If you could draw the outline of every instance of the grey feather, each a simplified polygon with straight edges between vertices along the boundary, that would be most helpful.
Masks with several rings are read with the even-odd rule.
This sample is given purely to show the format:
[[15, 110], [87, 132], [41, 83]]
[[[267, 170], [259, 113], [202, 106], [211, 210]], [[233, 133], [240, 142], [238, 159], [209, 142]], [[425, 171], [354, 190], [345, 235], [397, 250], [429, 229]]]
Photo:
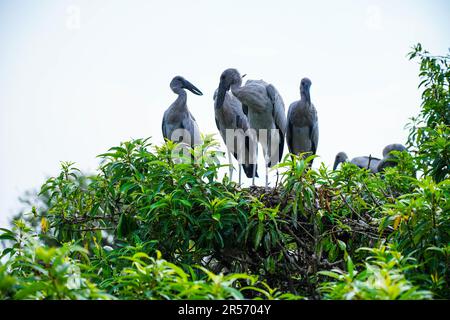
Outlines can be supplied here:
[[369, 169], [372, 173], [376, 173], [378, 172], [377, 168], [379, 163], [381, 160], [378, 158], [371, 157], [365, 156], [360, 156], [362, 157], [357, 157], [353, 158], [350, 162], [354, 164], [360, 168], [367, 169]]
[[[286, 127], [286, 119], [283, 100], [273, 85], [269, 84], [262, 80], [248, 80], [243, 87], [231, 87], [232, 92], [247, 108], [248, 119], [251, 127], [257, 131], [259, 141], [259, 130], [263, 129], [268, 131], [267, 146], [263, 147], [263, 151], [266, 159], [271, 159], [267, 162], [269, 167], [274, 165], [281, 160], [283, 151]], [[277, 146], [278, 154], [272, 154], [269, 150], [273, 152], [271, 130], [278, 129]]]
[[315, 106], [312, 103], [310, 97], [309, 89], [311, 85], [311, 81], [307, 78], [302, 78], [300, 87], [301, 99], [292, 103], [289, 108], [288, 113], [288, 136], [287, 140], [289, 151], [294, 154], [307, 153], [316, 154], [318, 146], [319, 136], [319, 127], [317, 113]]
[[281, 161], [283, 153], [286, 129], [286, 121], [287, 123], [285, 112], [285, 108], [284, 103], [279, 93], [273, 85], [269, 84], [266, 88], [273, 105], [272, 115], [274, 119], [275, 125], [278, 130], [280, 136], [279, 139], [279, 157], [278, 161]]
[[373, 157], [369, 156], [364, 156], [356, 157], [350, 160], [351, 161], [348, 160], [348, 156], [343, 152], [339, 152], [335, 157], [335, 161], [333, 166], [333, 170], [336, 170], [337, 166], [341, 163], [345, 162], [349, 162], [359, 167], [360, 168], [365, 169], [369, 169], [372, 173], [376, 173], [378, 172], [377, 168], [381, 160], [378, 158]]
[[[199, 90], [183, 77], [177, 76], [172, 79], [170, 86], [172, 91], [178, 95], [177, 99], [173, 102], [165, 112], [163, 116], [162, 125], [162, 131], [164, 139], [179, 141], [183, 141], [187, 142], [187, 139], [190, 138], [190, 145], [202, 144], [201, 143], [200, 131], [194, 117], [190, 112], [187, 106], [187, 94], [185, 90], [186, 88], [195, 94], [202, 95], [201, 91]], [[187, 132], [190, 136], [188, 137]]]
[[[216, 103], [216, 107], [220, 107], [223, 105], [229, 90], [231, 90], [232, 95], [240, 101], [243, 114], [247, 116], [249, 125], [256, 132], [256, 141], [262, 145], [265, 161], [266, 159], [266, 187], [268, 184], [268, 179], [267, 168], [274, 165], [279, 162], [282, 156], [286, 127], [286, 120], [283, 101], [273, 85], [268, 84], [262, 80], [248, 80], [242, 87], [242, 77], [236, 69], [227, 69], [221, 74]], [[263, 134], [266, 134], [267, 140], [263, 142]], [[277, 132], [272, 131], [277, 129]], [[275, 150], [274, 146], [278, 147]]]
[[[247, 177], [249, 178], [253, 177], [253, 171], [255, 171], [255, 177], [258, 177], [257, 169], [253, 170], [253, 166], [257, 166], [252, 161], [256, 157], [254, 147], [256, 145], [255, 138], [247, 134], [251, 133], [247, 131], [250, 127], [247, 116], [244, 113], [240, 101], [230, 93], [226, 91], [223, 103], [220, 107], [215, 102], [215, 119], [216, 125], [221, 135], [226, 146], [236, 159], [242, 161], [242, 166]], [[233, 139], [233, 141], [227, 141], [226, 133], [227, 129], [232, 129], [236, 135]], [[218, 92], [218, 88], [214, 94], [214, 100], [217, 101]]]
[[383, 150], [383, 158], [378, 165], [377, 169], [379, 173], [380, 172], [384, 171], [386, 167], [393, 167], [397, 165], [398, 161], [394, 155], [393, 156], [392, 151], [396, 151], [400, 152], [407, 151], [406, 147], [401, 144], [388, 144]]

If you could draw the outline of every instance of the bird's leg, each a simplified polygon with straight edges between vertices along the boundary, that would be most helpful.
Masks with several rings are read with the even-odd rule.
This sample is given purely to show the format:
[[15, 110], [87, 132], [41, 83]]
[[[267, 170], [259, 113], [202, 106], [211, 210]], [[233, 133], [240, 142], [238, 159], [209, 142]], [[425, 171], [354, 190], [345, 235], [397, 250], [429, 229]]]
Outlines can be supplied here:
[[277, 177], [276, 179], [275, 190], [278, 186], [279, 176], [279, 172], [277, 168], [276, 171], [276, 177]]
[[369, 154], [369, 159], [367, 167], [367, 169], [370, 169], [370, 167], [372, 159], [371, 154]]
[[256, 148], [256, 153], [255, 162], [253, 168], [252, 182], [252, 186], [255, 186], [255, 179], [256, 171], [256, 167], [258, 156], [258, 148]]
[[263, 143], [262, 147], [263, 147], [264, 160], [265, 166], [265, 187], [267, 190], [268, 186], [268, 169], [271, 162], [270, 163], [271, 158], [270, 160], [271, 153], [270, 155], [271, 148], [270, 145], [271, 141], [270, 136], [269, 138], [266, 142], [266, 144]]
[[268, 188], [268, 166], [266, 163], [265, 168], [265, 187]]
[[239, 174], [239, 186], [241, 186], [241, 171], [242, 169], [240, 165], [239, 168], [239, 172], [238, 170]]
[[232, 181], [233, 167], [231, 155], [231, 154], [228, 150], [229, 169], [230, 182], [231, 181]]

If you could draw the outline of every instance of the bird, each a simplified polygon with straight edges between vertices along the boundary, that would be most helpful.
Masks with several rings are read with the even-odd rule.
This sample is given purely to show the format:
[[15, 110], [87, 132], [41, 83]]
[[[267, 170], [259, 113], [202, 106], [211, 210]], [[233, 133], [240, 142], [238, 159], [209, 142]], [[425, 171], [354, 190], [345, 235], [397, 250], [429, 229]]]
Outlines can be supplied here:
[[387, 167], [393, 167], [397, 165], [397, 160], [396, 162], [395, 157], [392, 153], [392, 151], [396, 151], [400, 152], [408, 150], [406, 148], [406, 147], [401, 144], [388, 144], [383, 150], [383, 158], [380, 162], [377, 167], [377, 172], [382, 172]]
[[187, 107], [187, 94], [186, 89], [197, 95], [203, 95], [203, 93], [191, 83], [181, 76], [175, 76], [170, 83], [170, 87], [174, 93], [178, 95], [177, 99], [174, 101], [164, 113], [162, 123], [162, 133], [164, 138], [176, 142], [184, 142], [192, 147], [202, 143], [202, 140], [200, 135], [200, 131], [195, 119]]
[[363, 169], [368, 169], [373, 173], [377, 173], [378, 171], [378, 164], [382, 161], [378, 158], [377, 158], [370, 156], [364, 156], [356, 157], [349, 161], [348, 158], [347, 154], [344, 152], [340, 152], [335, 156], [335, 161], [333, 166], [333, 170], [336, 170], [337, 166], [341, 163], [345, 162], [349, 162]]
[[390, 144], [384, 147], [382, 154], [383, 154], [383, 158], [388, 158], [391, 154], [392, 151], [398, 151], [400, 152], [408, 150], [406, 148], [406, 147], [401, 144], [400, 144], [394, 143], [396, 144]]
[[[216, 89], [213, 97], [215, 104], [214, 103], [215, 119], [216, 125], [222, 137], [227, 148], [230, 167], [230, 177], [231, 181], [233, 172], [231, 154], [241, 163], [245, 173], [248, 178], [258, 177], [257, 169], [257, 165], [252, 162], [255, 160], [256, 149], [255, 148], [256, 144], [253, 137], [248, 130], [250, 126], [247, 116], [243, 112], [241, 102], [234, 96], [230, 93], [226, 92], [225, 97], [221, 106], [217, 106], [217, 99], [218, 89]], [[241, 183], [241, 166], [239, 166], [239, 186]], [[253, 168], [255, 165], [255, 171]]]
[[[242, 86], [242, 78], [238, 70], [233, 68], [228, 68], [221, 75], [217, 95], [216, 106], [221, 107], [224, 103], [226, 94], [231, 88], [231, 92], [241, 103], [244, 114], [247, 115], [250, 127], [254, 131], [255, 141], [262, 145], [265, 161], [266, 177], [265, 185], [268, 186], [268, 168], [281, 161], [283, 153], [286, 128], [286, 119], [284, 103], [281, 96], [273, 85], [269, 84], [262, 80], [247, 80], [244, 86]], [[257, 159], [258, 149], [256, 145], [256, 153], [255, 164]], [[255, 173], [252, 179], [253, 186], [254, 184]], [[256, 165], [252, 168], [256, 171]]]
[[[288, 111], [286, 137], [289, 152], [293, 154], [307, 153], [308, 152], [313, 155], [316, 154], [319, 136], [319, 129], [317, 113], [315, 106], [311, 101], [310, 92], [310, 88], [312, 83], [309, 78], [303, 78], [300, 83], [300, 100], [293, 102], [290, 106]], [[312, 165], [312, 160], [309, 164]]]

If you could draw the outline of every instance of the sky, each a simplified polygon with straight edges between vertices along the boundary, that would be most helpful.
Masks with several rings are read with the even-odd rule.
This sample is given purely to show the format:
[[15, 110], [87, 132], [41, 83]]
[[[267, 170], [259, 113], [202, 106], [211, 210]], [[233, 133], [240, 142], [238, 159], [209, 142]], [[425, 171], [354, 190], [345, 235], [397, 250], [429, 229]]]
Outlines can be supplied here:
[[312, 81], [311, 98], [318, 112], [320, 135], [315, 168], [322, 162], [331, 167], [337, 152], [344, 151], [351, 157], [369, 155], [381, 157], [382, 148], [389, 143], [406, 143], [407, 132], [404, 128], [409, 118], [418, 114], [420, 99], [417, 62], [408, 61], [406, 56], [412, 46], [419, 42], [433, 54], [446, 54], [450, 44], [450, 2], [445, 0], [376, 1], [372, 0], [316, 1], [267, 1], [263, 0], [225, 1], [195, 0], [191, 1], [97, 0], [0, 0], [0, 149], [3, 155], [0, 159], [0, 227], [7, 226], [9, 217], [20, 209], [18, 197], [28, 190], [38, 190], [47, 177], [58, 174], [61, 161], [73, 161], [83, 172], [95, 172], [99, 162], [97, 155], [125, 140], [152, 136], [152, 143], [162, 143], [161, 122], [163, 113], [176, 98], [168, 85], [175, 75], [183, 76], [204, 92], [203, 96], [188, 94], [188, 105], [203, 133], [218, 133], [214, 121], [213, 94], [218, 85], [221, 72], [230, 67], [236, 68], [249, 79], [263, 79], [276, 87], [282, 96], [287, 109], [291, 102], [299, 99], [300, 78], [307, 77]]

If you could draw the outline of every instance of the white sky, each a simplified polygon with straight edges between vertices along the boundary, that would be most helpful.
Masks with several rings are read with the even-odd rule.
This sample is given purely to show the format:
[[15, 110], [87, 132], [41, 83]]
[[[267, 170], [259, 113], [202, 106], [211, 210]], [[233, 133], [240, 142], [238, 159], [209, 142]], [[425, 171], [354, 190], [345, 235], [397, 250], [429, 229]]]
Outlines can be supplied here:
[[318, 111], [320, 130], [318, 152], [322, 161], [331, 166], [337, 151], [346, 151], [350, 157], [364, 155], [381, 156], [381, 150], [387, 144], [395, 142], [404, 143], [408, 134], [403, 128], [409, 117], [417, 115], [421, 97], [418, 91], [417, 65], [406, 58], [411, 46], [420, 41], [432, 53], [445, 54], [450, 44], [450, 1], [360, 1], [233, 1], [138, 1], [92, 0], [50, 1], [0, 0], [0, 147], [3, 155], [0, 161], [0, 226], [6, 226], [8, 217], [18, 210], [18, 196], [28, 189], [39, 187], [47, 177], [58, 173], [60, 160], [75, 161], [82, 171], [94, 171], [98, 163], [97, 155], [125, 140], [150, 136], [155, 143], [161, 143], [161, 121], [164, 110], [176, 99], [168, 85], [173, 76], [182, 75], [203, 91], [204, 97], [188, 94], [188, 104], [203, 133], [216, 133], [212, 96], [223, 70], [234, 66], [250, 79], [262, 79], [274, 84], [281, 94], [287, 108], [291, 102], [298, 99], [300, 78], [307, 76], [312, 80], [311, 97]]

